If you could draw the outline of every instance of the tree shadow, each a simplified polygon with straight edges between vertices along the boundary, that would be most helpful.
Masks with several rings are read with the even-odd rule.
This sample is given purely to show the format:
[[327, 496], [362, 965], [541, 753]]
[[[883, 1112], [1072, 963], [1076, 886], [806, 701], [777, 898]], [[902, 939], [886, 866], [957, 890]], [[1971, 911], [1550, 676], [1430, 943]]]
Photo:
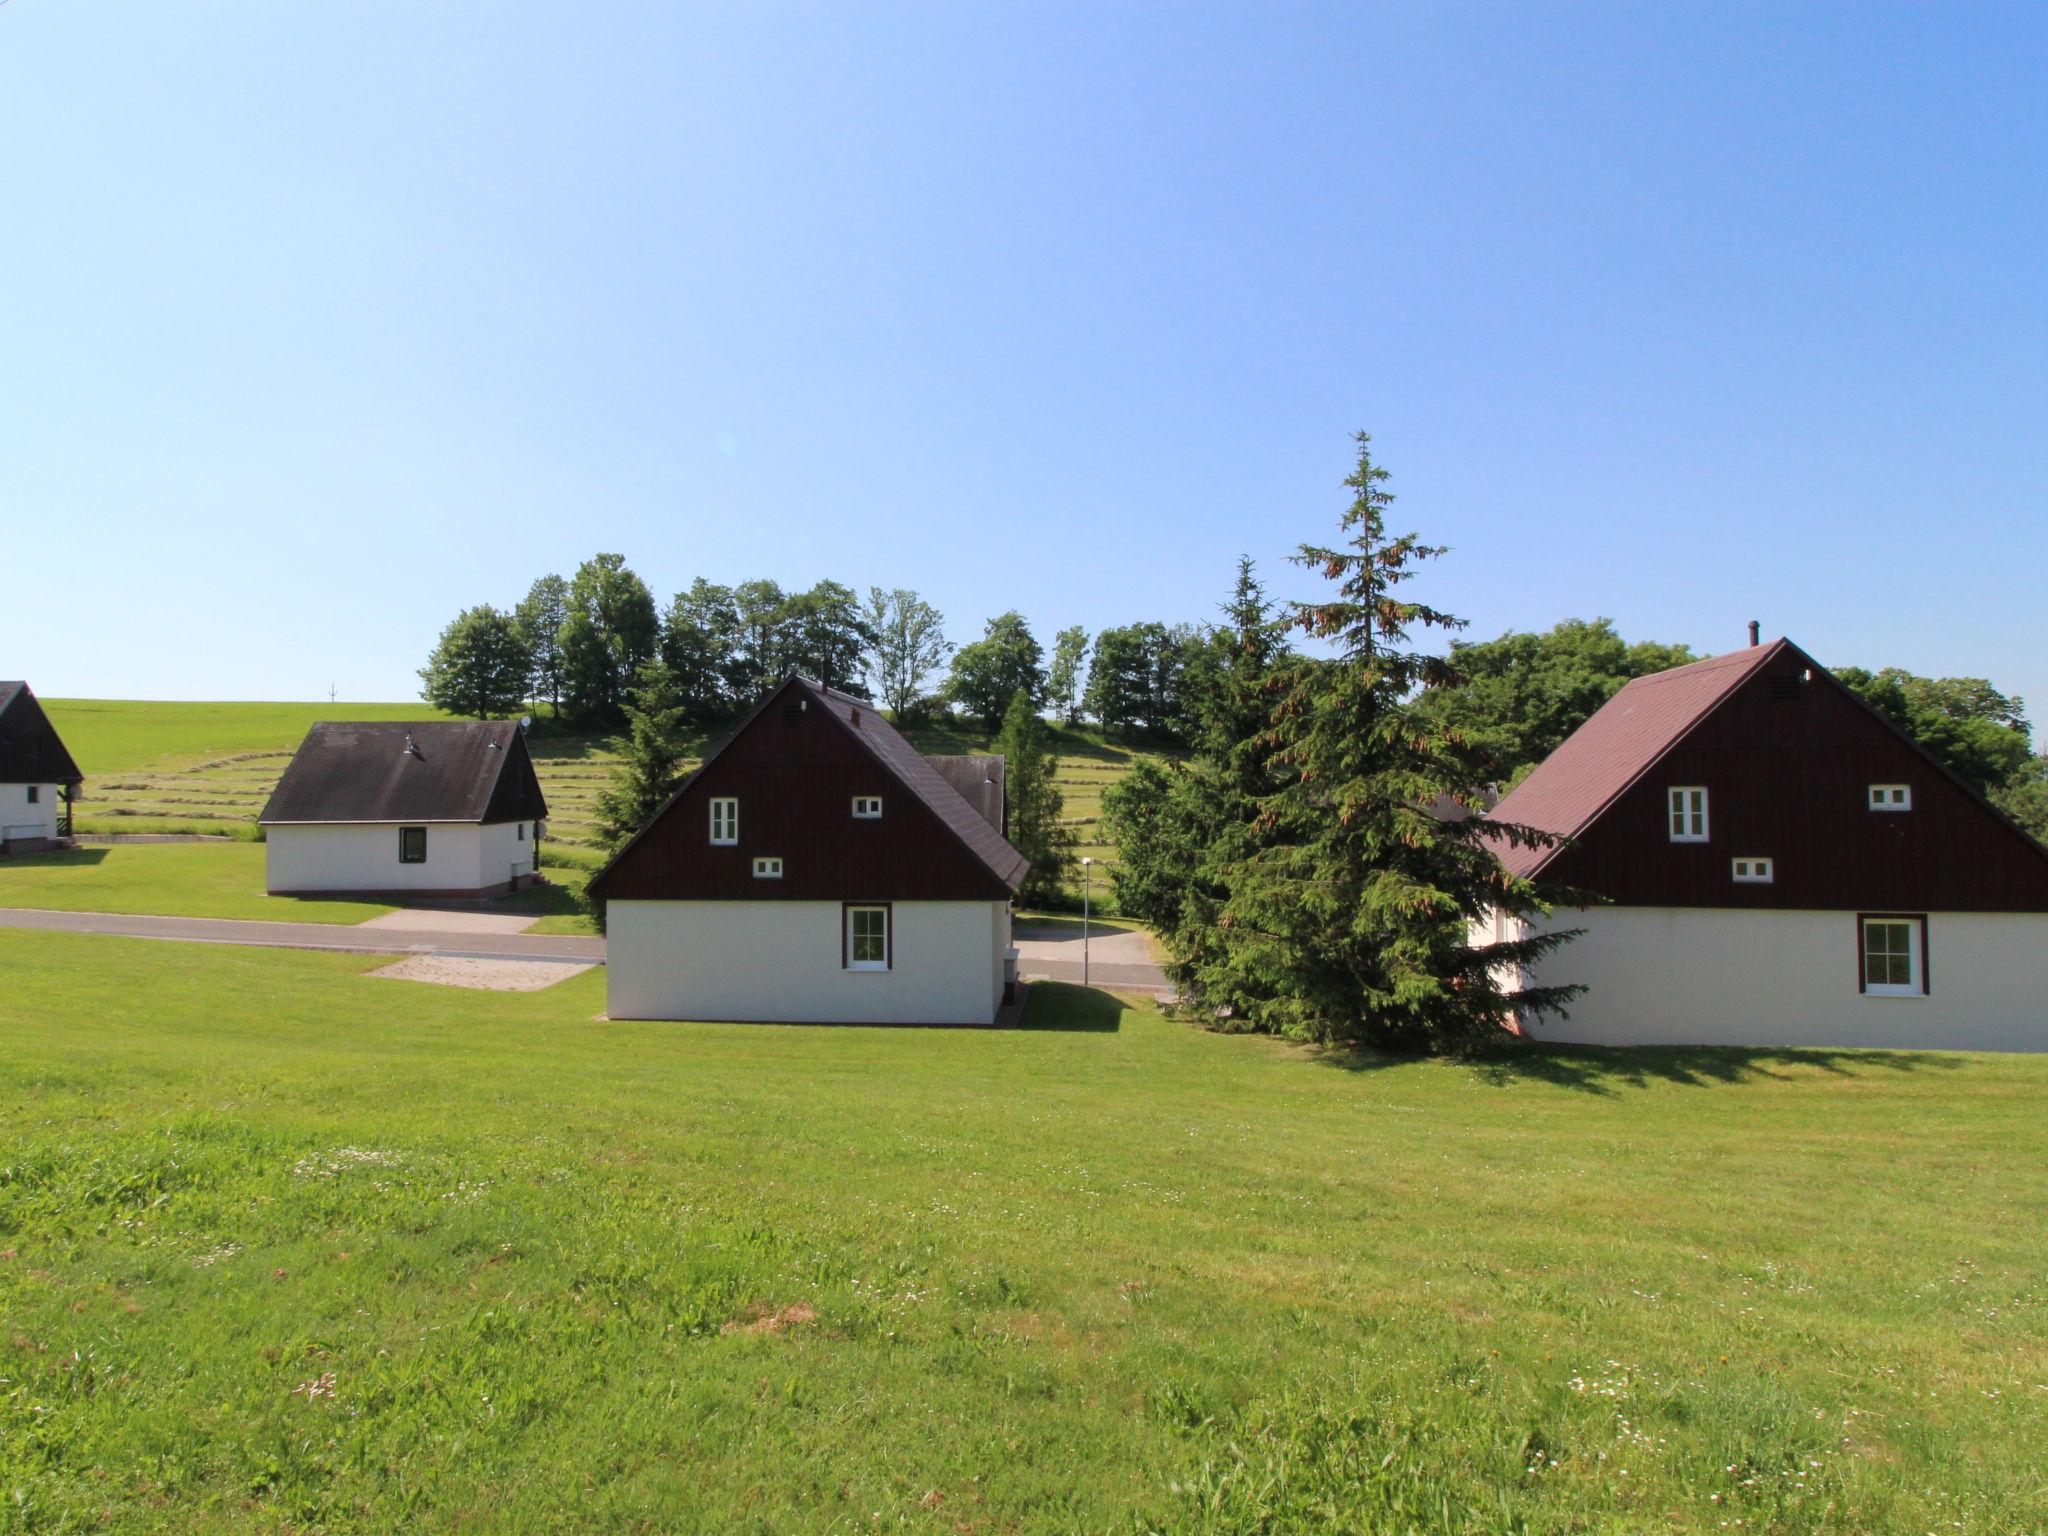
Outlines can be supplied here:
[[1031, 984], [1020, 1029], [1028, 1031], [1116, 1033], [1120, 1028], [1122, 1018], [1129, 1005], [1110, 992], [1068, 983], [1036, 981]]
[[[1502, 1088], [1529, 1081], [1605, 1097], [1662, 1083], [1693, 1087], [1735, 1086], [1750, 1082], [1787, 1079], [1796, 1069], [1846, 1078], [1882, 1072], [1954, 1071], [1963, 1064], [1953, 1053], [1869, 1048], [1719, 1047], [1710, 1046], [1612, 1047], [1531, 1043], [1514, 1045], [1467, 1062], [1480, 1082]], [[1356, 1047], [1330, 1047], [1316, 1052], [1319, 1063], [1363, 1074], [1428, 1058]]]
[[10, 869], [55, 868], [98, 865], [103, 862], [111, 850], [110, 846], [85, 846], [64, 850], [0, 855], [0, 873]]

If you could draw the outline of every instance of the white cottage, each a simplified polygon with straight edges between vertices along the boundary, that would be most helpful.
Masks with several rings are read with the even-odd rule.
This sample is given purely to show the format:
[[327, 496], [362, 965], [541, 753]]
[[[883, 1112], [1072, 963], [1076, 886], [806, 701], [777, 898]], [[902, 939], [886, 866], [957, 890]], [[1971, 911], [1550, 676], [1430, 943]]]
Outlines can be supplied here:
[[616, 1018], [824, 1023], [989, 1024], [1003, 1004], [1010, 937], [1010, 902], [1029, 865], [1003, 835], [1003, 777], [999, 758], [927, 760], [867, 702], [799, 677], [784, 682], [706, 761], [650, 823], [589, 885], [607, 917], [609, 1012]]
[[514, 722], [315, 723], [289, 765], [259, 819], [266, 836], [267, 889], [273, 894], [371, 893], [414, 896], [473, 896], [500, 893], [532, 882], [547, 808], [521, 730]]
[[71, 836], [71, 804], [83, 776], [25, 681], [0, 681], [0, 852], [41, 851], [58, 846]]

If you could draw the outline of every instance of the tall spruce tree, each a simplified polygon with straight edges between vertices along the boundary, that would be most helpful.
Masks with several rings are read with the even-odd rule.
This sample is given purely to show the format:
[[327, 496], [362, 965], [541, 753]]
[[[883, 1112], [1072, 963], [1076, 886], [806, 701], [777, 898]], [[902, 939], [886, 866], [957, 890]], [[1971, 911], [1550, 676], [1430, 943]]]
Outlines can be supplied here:
[[1074, 832], [1062, 822], [1063, 797], [1055, 783], [1057, 760], [1048, 727], [1038, 714], [1028, 691], [1020, 687], [1012, 697], [993, 750], [1004, 758], [1008, 841], [1032, 863], [1016, 899], [1022, 905], [1043, 907], [1063, 900], [1064, 882], [1073, 865]]
[[687, 744], [687, 711], [668, 665], [657, 659], [641, 664], [625, 706], [629, 735], [617, 744], [620, 762], [594, 800], [592, 822], [602, 848], [612, 852], [643, 828], [679, 786], [684, 773]]
[[1541, 891], [1503, 868], [1490, 841], [1549, 844], [1547, 834], [1477, 818], [1447, 822], [1431, 813], [1441, 795], [1473, 802], [1479, 792], [1463, 742], [1414, 708], [1416, 691], [1452, 680], [1448, 661], [1407, 648], [1410, 627], [1454, 631], [1460, 620], [1397, 594], [1443, 548], [1386, 532], [1387, 472], [1371, 458], [1369, 435], [1361, 432], [1341, 545], [1300, 547], [1295, 562], [1322, 572], [1336, 587], [1327, 601], [1291, 604], [1291, 624], [1336, 655], [1297, 662], [1276, 683], [1266, 736], [1284, 783], [1257, 801], [1258, 849], [1230, 868], [1218, 924], [1230, 932], [1215, 985], [1243, 1000], [1247, 1024], [1298, 1039], [1366, 1043], [1390, 1049], [1467, 1051], [1498, 1041], [1511, 1014], [1558, 1011], [1580, 989], [1566, 986], [1507, 992], [1501, 977], [1541, 958], [1572, 935], [1556, 932], [1481, 948], [1470, 926], [1499, 909], [1519, 917], [1547, 911]]

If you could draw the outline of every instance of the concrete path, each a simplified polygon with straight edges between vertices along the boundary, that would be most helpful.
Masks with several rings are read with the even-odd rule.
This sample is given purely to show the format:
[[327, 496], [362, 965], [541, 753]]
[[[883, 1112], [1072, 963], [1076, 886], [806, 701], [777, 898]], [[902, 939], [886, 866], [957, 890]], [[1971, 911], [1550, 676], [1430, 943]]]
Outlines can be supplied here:
[[135, 937], [174, 941], [387, 954], [434, 954], [484, 959], [523, 959], [587, 965], [604, 963], [605, 941], [598, 937], [529, 935], [467, 931], [339, 925], [13, 909], [0, 909], [0, 927]]
[[401, 908], [355, 925], [358, 930], [444, 934], [519, 934], [529, 928], [538, 920], [537, 916], [494, 913], [471, 909]]
[[[1129, 990], [1170, 992], [1166, 977], [1153, 956], [1148, 938], [1143, 934], [1091, 925], [1089, 930], [1087, 976], [1091, 985]], [[1019, 950], [1019, 977], [1078, 983], [1083, 979], [1083, 925], [1079, 919], [1020, 919], [1013, 926], [1013, 942]]]

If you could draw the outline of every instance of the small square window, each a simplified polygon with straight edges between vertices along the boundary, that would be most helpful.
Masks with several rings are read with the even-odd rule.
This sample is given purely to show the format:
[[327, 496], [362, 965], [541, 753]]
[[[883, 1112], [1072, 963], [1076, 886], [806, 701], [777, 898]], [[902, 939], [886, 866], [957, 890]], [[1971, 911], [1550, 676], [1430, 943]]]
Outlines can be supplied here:
[[710, 821], [709, 840], [714, 845], [729, 846], [737, 843], [739, 819], [738, 800], [733, 797], [715, 797], [710, 800]]
[[426, 862], [427, 852], [427, 828], [423, 826], [401, 827], [399, 862], [406, 864], [420, 864]]
[[40, 785], [26, 785], [26, 803], [35, 804], [40, 803]]
[[1772, 883], [1774, 879], [1774, 861], [1769, 858], [1739, 858], [1732, 861], [1733, 880], [1738, 883]]
[[886, 905], [848, 906], [845, 910], [843, 942], [846, 969], [859, 971], [887, 971], [890, 967], [890, 910]]
[[854, 796], [852, 802], [852, 814], [855, 819], [880, 819], [883, 812], [883, 802], [880, 796]]
[[783, 859], [779, 857], [758, 857], [753, 860], [753, 876], [758, 879], [780, 879], [783, 875]]
[[1884, 812], [1906, 812], [1912, 809], [1912, 794], [1910, 785], [1898, 784], [1875, 784], [1868, 787], [1868, 805], [1870, 810]]
[[1921, 917], [1882, 916], [1860, 918], [1861, 989], [1868, 996], [1921, 996], [1927, 992], [1924, 960], [1925, 924]]
[[1709, 840], [1708, 795], [1706, 788], [1695, 786], [1679, 786], [1668, 789], [1668, 816], [1670, 840], [1676, 842], [1705, 842]]

